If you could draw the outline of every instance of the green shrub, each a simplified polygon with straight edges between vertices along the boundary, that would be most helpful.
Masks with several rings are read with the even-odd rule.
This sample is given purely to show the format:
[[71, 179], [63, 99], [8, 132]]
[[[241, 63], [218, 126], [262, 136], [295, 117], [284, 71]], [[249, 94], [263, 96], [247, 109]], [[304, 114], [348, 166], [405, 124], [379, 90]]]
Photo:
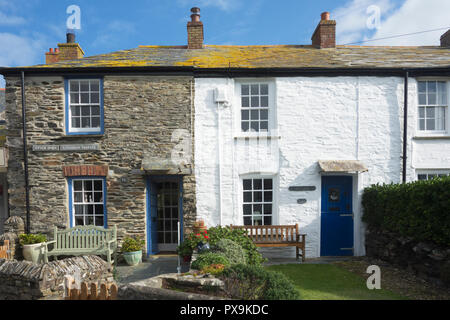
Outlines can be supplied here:
[[417, 181], [404, 184], [394, 184], [374, 185], [365, 189], [362, 198], [363, 215], [362, 220], [367, 223], [369, 228], [385, 230], [396, 233], [402, 236], [408, 236], [418, 241], [428, 241], [447, 246], [450, 246], [450, 177], [444, 177], [425, 181]]
[[206, 252], [202, 254], [199, 254], [196, 260], [191, 264], [191, 268], [194, 269], [198, 270], [202, 270], [207, 267], [212, 265], [216, 265], [220, 264], [225, 266], [229, 266], [230, 264], [229, 260], [227, 258], [220, 254], [211, 252]]
[[228, 239], [220, 239], [211, 249], [212, 252], [218, 253], [226, 257], [229, 261], [231, 265], [238, 264], [246, 264], [246, 254], [243, 248], [238, 244], [232, 240]]
[[19, 241], [21, 245], [28, 245], [33, 244], [42, 243], [47, 241], [47, 237], [45, 235], [41, 234], [20, 234], [19, 237]]
[[143, 246], [145, 245], [145, 241], [140, 239], [139, 237], [135, 238], [128, 237], [126, 238], [125, 238], [122, 244], [121, 251], [122, 252], [134, 252], [142, 250]]
[[260, 266], [254, 265], [249, 265], [239, 264], [226, 268], [222, 274], [225, 285], [225, 289], [232, 298], [247, 300], [295, 300], [300, 298], [298, 291], [289, 279], [284, 275], [278, 272], [269, 271]]
[[208, 229], [209, 238], [209, 242], [211, 246], [216, 246], [219, 241], [223, 239], [228, 239], [233, 241], [242, 247], [245, 252], [246, 256], [246, 263], [252, 265], [261, 265], [265, 260], [262, 256], [258, 251], [257, 248], [251, 239], [245, 235], [246, 230], [240, 229], [232, 229], [229, 227], [216, 226]]

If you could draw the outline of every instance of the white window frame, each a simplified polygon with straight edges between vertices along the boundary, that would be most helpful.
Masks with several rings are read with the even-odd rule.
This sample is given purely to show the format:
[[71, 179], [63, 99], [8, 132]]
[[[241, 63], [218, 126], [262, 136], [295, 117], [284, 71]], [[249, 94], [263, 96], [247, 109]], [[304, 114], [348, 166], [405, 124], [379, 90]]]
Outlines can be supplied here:
[[[93, 134], [102, 132], [102, 123], [103, 119], [102, 108], [102, 83], [101, 79], [93, 78], [84, 79], [69, 79], [68, 82], [67, 91], [68, 106], [67, 110], [68, 114], [68, 132], [71, 133], [93, 133]], [[72, 125], [72, 106], [82, 107], [86, 107], [99, 106], [99, 115], [94, 116], [99, 118], [99, 127], [82, 127], [81, 108], [80, 109], [80, 128], [74, 128]], [[71, 84], [74, 82], [80, 82], [83, 81], [89, 81], [89, 92], [82, 92], [80, 87], [78, 93], [79, 95], [79, 103], [72, 103], [71, 98]], [[89, 103], [81, 103], [81, 93], [88, 93], [89, 97]], [[91, 93], [98, 93], [98, 103], [91, 103]], [[92, 80], [98, 82], [98, 91], [91, 91], [91, 84]], [[91, 125], [93, 117], [90, 109], [90, 113]]]
[[[416, 96], [417, 106], [416, 113], [417, 111], [416, 132], [416, 136], [420, 137], [424, 137], [437, 136], [435, 137], [444, 136], [448, 136], [450, 132], [449, 128], [450, 126], [449, 112], [450, 96], [450, 82], [448, 78], [436, 77], [425, 77], [416, 79], [417, 87], [417, 92]], [[446, 82], [446, 96], [447, 100], [445, 106], [439, 105], [437, 103], [434, 105], [423, 105], [419, 104], [419, 82], [423, 81], [429, 81]], [[445, 130], [421, 130], [420, 127], [420, 111], [419, 111], [421, 107], [425, 107], [425, 115], [426, 113], [426, 107], [444, 107], [444, 115], [445, 119], [444, 122]]]
[[[83, 205], [83, 226], [86, 225], [86, 217], [92, 215], [84, 213], [85, 207], [89, 205], [93, 205], [94, 213], [92, 214], [93, 220], [93, 225], [96, 225], [95, 220], [95, 216], [101, 216], [103, 220], [103, 224], [100, 226], [103, 227], [106, 223], [105, 208], [106, 204], [105, 199], [105, 180], [102, 178], [77, 178], [75, 177], [71, 179], [71, 191], [70, 189], [72, 199], [71, 202], [72, 222], [72, 226], [79, 226], [79, 224], [76, 224], [76, 217], [77, 217], [75, 209], [75, 205]], [[90, 182], [98, 181], [102, 182], [101, 194], [102, 193], [101, 201], [95, 202], [93, 197], [91, 201], [85, 199], [85, 193], [87, 193], [84, 188], [85, 181], [92, 181]], [[75, 182], [82, 182], [82, 202], [76, 202], [75, 193]], [[100, 215], [96, 213], [95, 205], [101, 205], [104, 207]], [[99, 191], [94, 190], [94, 186], [93, 186], [92, 194]]]
[[[234, 126], [235, 136], [239, 137], [240, 136], [250, 137], [267, 136], [276, 135], [276, 120], [277, 116], [276, 103], [276, 90], [275, 81], [271, 79], [265, 79], [256, 78], [252, 79], [243, 79], [235, 80], [235, 94], [234, 105], [236, 106], [234, 114], [235, 114], [234, 120], [235, 124]], [[268, 127], [267, 131], [252, 132], [248, 131], [246, 132], [242, 131], [242, 119], [241, 115], [242, 107], [242, 98], [241, 94], [242, 90], [242, 85], [250, 85], [253, 84], [264, 84], [268, 85]], [[260, 108], [254, 108], [256, 109], [260, 110]]]
[[[416, 180], [430, 180], [432, 179], [428, 176], [431, 175], [438, 176], [443, 175], [450, 176], [450, 169], [419, 169], [421, 170], [416, 170]], [[420, 177], [421, 175], [425, 175], [428, 177], [425, 179], [419, 179], [419, 175]]]
[[[272, 221], [271, 225], [276, 225], [279, 223], [278, 218], [278, 181], [277, 176], [266, 174], [247, 174], [245, 175], [241, 175], [239, 181], [239, 225], [244, 225], [244, 210], [243, 208], [244, 204], [253, 204], [253, 200], [251, 203], [244, 203], [244, 189], [243, 184], [244, 180], [253, 179], [251, 180], [258, 179], [272, 179], [272, 213], [271, 215]], [[251, 217], [255, 216], [252, 213]], [[252, 223], [253, 225], [253, 218]]]

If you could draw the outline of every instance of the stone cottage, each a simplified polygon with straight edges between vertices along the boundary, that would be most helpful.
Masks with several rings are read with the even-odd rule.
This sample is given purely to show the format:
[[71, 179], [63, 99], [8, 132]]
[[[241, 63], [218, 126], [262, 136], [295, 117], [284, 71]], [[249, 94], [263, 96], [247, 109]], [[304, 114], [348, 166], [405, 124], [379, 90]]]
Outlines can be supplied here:
[[[198, 8], [193, 8], [188, 30], [188, 46], [145, 46], [87, 58], [71, 33], [66, 42], [46, 53], [47, 64], [29, 67], [0, 69], [6, 80], [6, 112], [9, 155], [9, 214], [23, 216], [32, 232], [49, 230], [54, 224], [62, 228], [80, 224], [117, 225], [121, 235], [139, 235], [146, 239], [148, 254], [175, 249], [178, 221], [184, 233], [191, 229], [193, 221], [203, 218], [207, 225], [269, 225], [298, 224], [306, 237], [306, 257], [326, 255], [364, 255], [364, 227], [361, 221], [361, 194], [364, 187], [374, 183], [411, 181], [450, 173], [450, 138], [448, 110], [450, 67], [449, 31], [441, 37], [441, 47], [376, 47], [336, 45], [335, 22], [324, 12], [312, 37], [312, 45], [222, 46], [203, 44], [204, 32]], [[294, 250], [275, 248], [273, 255], [293, 254]]]

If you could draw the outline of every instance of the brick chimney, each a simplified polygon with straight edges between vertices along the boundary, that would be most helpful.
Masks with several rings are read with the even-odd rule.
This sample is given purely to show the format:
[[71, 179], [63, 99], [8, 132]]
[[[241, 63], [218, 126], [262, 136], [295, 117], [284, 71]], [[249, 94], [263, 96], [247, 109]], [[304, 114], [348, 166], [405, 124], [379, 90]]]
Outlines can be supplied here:
[[188, 39], [188, 49], [202, 49], [203, 47], [204, 34], [203, 29], [203, 24], [200, 20], [200, 8], [194, 6], [191, 10], [192, 13], [191, 17], [191, 21], [187, 23]]
[[73, 60], [79, 59], [84, 57], [84, 52], [81, 48], [79, 44], [75, 42], [75, 33], [67, 33], [66, 37], [67, 39], [66, 43], [59, 43], [56, 49], [50, 48], [46, 55], [46, 64], [58, 62], [62, 61]]
[[323, 12], [321, 15], [321, 20], [315, 30], [311, 39], [312, 41], [312, 45], [317, 48], [336, 48], [336, 20], [330, 20], [330, 16], [329, 12]]
[[448, 31], [443, 34], [440, 38], [440, 43], [441, 47], [450, 47], [450, 28]]

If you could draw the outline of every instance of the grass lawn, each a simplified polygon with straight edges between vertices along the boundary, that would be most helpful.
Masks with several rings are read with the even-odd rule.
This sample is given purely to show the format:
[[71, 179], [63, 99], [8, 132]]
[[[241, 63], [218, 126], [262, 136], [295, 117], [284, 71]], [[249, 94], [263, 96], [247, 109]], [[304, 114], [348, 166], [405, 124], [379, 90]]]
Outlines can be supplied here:
[[[300, 292], [302, 300], [391, 300], [408, 299], [391, 291], [382, 289], [378, 290], [369, 290], [366, 286], [366, 279], [337, 266], [329, 264], [287, 264], [285, 265], [275, 265], [267, 267], [267, 270], [278, 271], [284, 274], [293, 281], [295, 285]], [[367, 277], [371, 276], [367, 273]]]

